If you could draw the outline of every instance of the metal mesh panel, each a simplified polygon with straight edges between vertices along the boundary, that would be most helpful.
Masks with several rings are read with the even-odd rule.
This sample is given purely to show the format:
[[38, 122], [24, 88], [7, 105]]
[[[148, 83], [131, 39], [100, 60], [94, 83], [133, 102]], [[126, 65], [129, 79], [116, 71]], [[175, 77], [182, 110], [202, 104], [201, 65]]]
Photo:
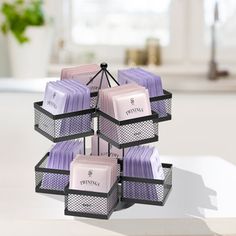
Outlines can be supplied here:
[[159, 122], [169, 120], [171, 120], [171, 116], [172, 100], [172, 94], [169, 92], [165, 90], [163, 90], [163, 95], [155, 97], [151, 97], [150, 99], [151, 103], [151, 109], [158, 114], [159, 118]]
[[91, 122], [92, 124], [91, 114], [84, 114], [86, 115], [81, 115], [55, 120], [55, 137], [60, 137], [72, 135], [85, 133], [90, 131], [91, 129]]
[[134, 202], [141, 202], [148, 204], [152, 204], [163, 205], [170, 190], [172, 185], [172, 173], [171, 168], [163, 168], [165, 176], [164, 184], [150, 183], [147, 180], [143, 179], [143, 181], [137, 182], [130, 180], [122, 180], [122, 199], [124, 200], [128, 199], [133, 201]]
[[53, 137], [57, 137], [55, 135], [55, 121], [51, 118], [41, 112], [36, 109], [35, 110], [35, 125], [36, 125], [43, 131]]
[[53, 141], [52, 139], [58, 139], [58, 140], [58, 141], [62, 141], [61, 139], [66, 140], [66, 138], [70, 139], [72, 135], [77, 135], [82, 136], [91, 135], [93, 132], [93, 124], [92, 117], [91, 113], [79, 115], [76, 115], [59, 119], [54, 119], [45, 114], [36, 108], [35, 109], [35, 125], [37, 128], [37, 130], [49, 138]]
[[107, 117], [100, 116], [99, 119], [99, 132], [104, 135], [108, 138], [119, 144], [124, 144], [147, 139], [153, 138], [158, 135], [158, 123], [154, 123], [153, 120], [148, 120], [125, 125], [118, 125], [116, 124], [112, 121], [106, 118]]
[[95, 108], [97, 100], [97, 96], [93, 96], [92, 98], [91, 96], [90, 105], [91, 108]]
[[54, 171], [58, 173], [52, 173], [52, 169], [48, 169], [47, 171], [46, 165], [47, 167], [48, 155], [47, 158], [37, 167], [35, 171], [35, 175], [36, 191], [39, 192], [45, 192], [58, 194], [58, 190], [59, 192], [60, 190], [61, 194], [64, 194], [64, 190], [66, 186], [69, 182], [69, 171], [66, 175], [64, 170], [53, 170]]
[[78, 213], [76, 214], [80, 214], [87, 213], [85, 214], [103, 215], [108, 216], [115, 207], [117, 203], [118, 199], [118, 184], [116, 183], [110, 195], [105, 197], [99, 196], [93, 196], [93, 192], [86, 192], [86, 194], [80, 193], [80, 191], [72, 190], [78, 193], [70, 193], [69, 189], [68, 192], [65, 197], [65, 207], [67, 211], [67, 214], [71, 214], [72, 215]]
[[171, 115], [172, 100], [173, 99], [170, 98], [166, 99], [158, 101], [152, 101], [151, 104], [151, 109], [159, 115], [159, 118], [164, 118], [171, 119], [170, 115]]

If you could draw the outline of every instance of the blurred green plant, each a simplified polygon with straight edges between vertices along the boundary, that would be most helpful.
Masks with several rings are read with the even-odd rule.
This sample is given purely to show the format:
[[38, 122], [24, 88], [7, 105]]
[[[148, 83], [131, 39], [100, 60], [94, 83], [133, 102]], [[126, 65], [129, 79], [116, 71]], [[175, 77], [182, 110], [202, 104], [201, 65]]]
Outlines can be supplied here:
[[4, 2], [1, 6], [1, 11], [5, 18], [4, 22], [1, 25], [1, 30], [3, 34], [7, 34], [8, 32], [12, 32], [15, 37], [20, 44], [27, 43], [30, 39], [26, 36], [25, 32], [27, 27], [30, 26], [43, 26], [45, 23], [45, 18], [44, 13], [42, 8], [43, 2], [40, 0], [16, 0], [12, 2]]

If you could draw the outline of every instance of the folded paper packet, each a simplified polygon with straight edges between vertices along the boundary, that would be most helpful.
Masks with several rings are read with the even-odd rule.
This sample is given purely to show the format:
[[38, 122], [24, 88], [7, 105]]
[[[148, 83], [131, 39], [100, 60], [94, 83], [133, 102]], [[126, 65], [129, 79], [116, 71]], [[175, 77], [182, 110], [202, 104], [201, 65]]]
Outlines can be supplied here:
[[[117, 87], [100, 90], [99, 94], [101, 101], [100, 108], [103, 112], [120, 121], [132, 119], [146, 116], [151, 115], [151, 108], [149, 98], [148, 90], [141, 86], [134, 84], [129, 84], [127, 85], [117, 86]], [[109, 139], [110, 138], [121, 144], [140, 140], [154, 137], [154, 130], [153, 121], [149, 120], [145, 121], [142, 125], [137, 124], [118, 126], [111, 122], [108, 123], [106, 119], [100, 119], [100, 131], [106, 135], [109, 135]]]
[[116, 158], [96, 156], [83, 156], [79, 155], [71, 162], [70, 169], [70, 189], [84, 190], [86, 191], [101, 192], [108, 193], [111, 188], [117, 179], [117, 160]]
[[[84, 85], [86, 85], [90, 80], [94, 76], [98, 73], [101, 68], [96, 64], [90, 64], [88, 65], [83, 65], [75, 67], [70, 68], [66, 68], [62, 69], [61, 74], [61, 80], [72, 79], [77, 80]], [[88, 86], [91, 92], [95, 92], [98, 91], [101, 78], [101, 74], [102, 76], [101, 72]], [[101, 85], [101, 88], [105, 88], [109, 86], [107, 81], [105, 75], [104, 76], [103, 81]]]
[[[117, 178], [117, 159], [112, 157], [90, 156], [86, 156], [78, 155], [71, 164], [70, 170], [70, 189], [74, 189], [87, 191], [108, 193], [116, 182]], [[93, 196], [89, 194], [77, 193], [72, 194], [71, 192], [68, 196], [68, 202], [74, 202], [74, 204], [68, 204], [68, 210], [77, 212], [90, 213], [94, 214], [107, 215], [117, 202], [118, 200], [117, 189], [116, 187], [108, 198]]]
[[[74, 93], [73, 105], [74, 105], [72, 110], [70, 111], [76, 111], [89, 109], [90, 107], [90, 92], [88, 88], [77, 81], [73, 80], [60, 81], [71, 88], [73, 88], [75, 92]], [[82, 133], [88, 131], [88, 130], [90, 126], [91, 119], [90, 114], [86, 114], [88, 115], [82, 115], [82, 116], [75, 119], [68, 120], [69, 124], [66, 126], [61, 126], [64, 127], [68, 127], [69, 129], [68, 133], [70, 134], [77, 133]], [[62, 134], [67, 132], [64, 130], [62, 130]]]
[[[164, 94], [163, 91], [162, 82], [160, 77], [154, 74], [144, 70], [140, 68], [131, 68], [133, 69], [119, 70], [118, 73], [118, 80], [120, 84], [136, 83], [148, 89], [150, 97], [155, 97], [160, 96]], [[163, 117], [167, 115], [166, 112], [165, 101], [156, 101], [151, 103], [151, 106], [152, 110], [158, 113], [160, 117]]]
[[[44, 95], [43, 104], [43, 108], [51, 113], [55, 115], [65, 113], [78, 111], [85, 110], [90, 108], [90, 90], [79, 82], [74, 80], [67, 80], [61, 81], [51, 82], [47, 83]], [[70, 118], [63, 119], [57, 120], [57, 126], [55, 129], [59, 130], [59, 132], [55, 132], [54, 127], [54, 122], [52, 119], [48, 119], [46, 115], [41, 114], [39, 122], [39, 128], [46, 132], [46, 133], [53, 134], [57, 137], [70, 135], [87, 132], [89, 131], [91, 122], [91, 115], [89, 114], [79, 116]]]
[[124, 93], [127, 93], [133, 91], [138, 88], [141, 88], [137, 86], [139, 85], [133, 84], [126, 84], [128, 85], [117, 86], [100, 90], [99, 92], [99, 96], [100, 106], [99, 106], [102, 111], [114, 117], [114, 111], [112, 105], [113, 104], [109, 104], [111, 94], [112, 95]]
[[[74, 140], [70, 141], [66, 141], [55, 144], [51, 149], [49, 153], [49, 156], [47, 160], [46, 168], [50, 169], [69, 170], [70, 166], [70, 164], [75, 157], [79, 154], [83, 154], [84, 152], [84, 146], [83, 141], [79, 140], [75, 141]], [[46, 189], [60, 190], [64, 190], [65, 186], [68, 184], [69, 180], [69, 176], [67, 175], [48, 173], [44, 173], [43, 176], [42, 181], [41, 188]]]
[[[130, 148], [124, 157], [124, 167], [123, 172], [124, 176], [136, 177], [140, 178], [153, 179], [159, 179], [163, 180], [165, 178], [163, 169], [160, 160], [157, 148], [146, 146], [138, 146]], [[131, 198], [139, 199], [156, 201], [163, 198], [164, 188], [162, 185], [159, 185], [139, 182], [125, 181], [124, 184], [124, 190], [123, 188], [124, 197]]]

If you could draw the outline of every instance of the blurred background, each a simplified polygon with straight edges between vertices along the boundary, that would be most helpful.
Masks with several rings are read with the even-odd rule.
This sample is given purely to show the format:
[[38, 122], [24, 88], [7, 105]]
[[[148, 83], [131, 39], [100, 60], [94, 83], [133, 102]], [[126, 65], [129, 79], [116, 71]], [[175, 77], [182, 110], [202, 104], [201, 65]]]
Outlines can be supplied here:
[[[80, 64], [93, 63], [98, 63], [106, 60], [112, 68], [116, 69], [127, 65], [131, 66], [140, 65], [149, 66], [150, 70], [163, 75], [187, 75], [207, 76], [212, 58], [212, 46], [215, 52], [213, 58], [221, 67], [232, 75], [235, 74], [236, 54], [236, 2], [232, 0], [145, 0], [128, 0], [124, 1], [112, 0], [44, 0], [41, 4], [42, 21], [36, 19], [33, 26], [24, 22], [16, 24], [10, 14], [19, 13], [31, 1], [27, 0], [20, 5], [11, 1], [0, 0], [2, 6], [6, 3], [14, 3], [10, 6], [11, 11], [7, 12], [3, 7], [0, 16], [0, 22], [15, 25], [15, 29], [9, 29], [5, 36], [1, 32], [0, 37], [0, 76], [4, 78], [17, 77], [23, 78], [27, 77], [34, 78], [54, 76], [59, 76], [61, 68]], [[28, 42], [19, 42], [19, 38], [14, 37], [17, 33], [18, 28], [25, 27], [25, 34], [28, 38]], [[31, 14], [39, 14], [40, 8]]]
[[[159, 144], [161, 154], [180, 155], [217, 155], [235, 164], [236, 101], [236, 0], [130, 0], [80, 0], [8, 1], [0, 0], [1, 5], [0, 20], [1, 24], [0, 43], [0, 94], [1, 118], [6, 122], [1, 122], [1, 139], [3, 143], [11, 140], [12, 134], [19, 139], [19, 145], [24, 146], [26, 141], [32, 145], [32, 154], [38, 150], [42, 156], [45, 151], [40, 145], [48, 146], [50, 142], [41, 137], [33, 131], [33, 112], [32, 103], [43, 98], [43, 92], [47, 81], [59, 79], [62, 68], [81, 64], [98, 63], [105, 61], [109, 64], [108, 70], [115, 76], [119, 68], [140, 66], [161, 76], [164, 88], [173, 92], [173, 120], [160, 125], [160, 140]], [[17, 123], [15, 117], [22, 117]], [[22, 132], [25, 136], [25, 140], [22, 139]], [[2, 156], [8, 155], [5, 151]]]

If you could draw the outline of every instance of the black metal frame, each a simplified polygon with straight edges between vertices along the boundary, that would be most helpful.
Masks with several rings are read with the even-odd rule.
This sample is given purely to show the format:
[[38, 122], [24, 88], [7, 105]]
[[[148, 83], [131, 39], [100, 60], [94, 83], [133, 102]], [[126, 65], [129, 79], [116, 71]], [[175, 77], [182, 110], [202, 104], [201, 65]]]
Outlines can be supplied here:
[[154, 123], [157, 123], [159, 118], [158, 119], [158, 114], [152, 111], [152, 114], [147, 116], [138, 117], [138, 118], [129, 119], [120, 121], [112, 117], [98, 109], [96, 110], [98, 114], [98, 115], [102, 116], [116, 124], [120, 126], [125, 125], [136, 123], [149, 120], [153, 120]]
[[[121, 194], [121, 201], [132, 203], [136, 203], [153, 205], [164, 206], [165, 203], [169, 195], [172, 188], [172, 184], [170, 185], [165, 185], [166, 179], [168, 179], [169, 175], [172, 174], [172, 169], [173, 165], [168, 163], [162, 163], [162, 167], [170, 169], [167, 176], [166, 175], [164, 180], [152, 179], [143, 178], [131, 177], [121, 175], [120, 177], [121, 181], [121, 189], [122, 187]], [[163, 186], [168, 187], [168, 192], [163, 201], [141, 200], [142, 199], [129, 198], [123, 197], [123, 181], [128, 181], [132, 182], [156, 184], [163, 185]]]
[[[41, 167], [41, 164], [48, 158], [49, 154], [49, 152], [47, 152], [43, 158], [36, 164], [35, 169], [35, 175], [38, 172], [44, 173], [48, 173], [57, 174], [68, 175], [69, 177], [70, 171], [57, 169], [53, 169], [49, 168]], [[35, 187], [35, 192], [51, 194], [61, 195], [65, 195], [64, 190], [62, 191], [56, 190], [44, 189], [40, 188], [42, 181], [37, 185]]]
[[[118, 192], [118, 186], [119, 178], [114, 184], [108, 193], [106, 193], [87, 191], [79, 190], [69, 189], [69, 183], [65, 188], [65, 195], [72, 194], [82, 195], [89, 196], [93, 196], [98, 197], [107, 198], [111, 195], [116, 187]], [[92, 218], [105, 219], [109, 219], [109, 218], [115, 209], [119, 202], [119, 197], [118, 200], [114, 206], [107, 215], [101, 214], [85, 213], [81, 212], [69, 211], [66, 206], [63, 214], [68, 215], [81, 217]], [[66, 203], [67, 199], [65, 197], [65, 206], [67, 205]]]
[[[107, 63], [104, 62], [100, 64], [101, 69], [88, 81], [86, 85], [89, 85], [101, 72], [101, 78], [98, 90], [99, 91], [101, 88], [104, 77], [104, 74], [108, 83], [109, 87], [111, 87], [111, 86], [108, 76], [119, 86], [121, 85], [117, 82], [117, 81], [107, 69], [108, 66]], [[99, 94], [98, 92], [97, 99], [95, 108], [99, 107], [98, 106], [99, 98]]]
[[144, 140], [135, 141], [127, 143], [121, 144], [119, 144], [113, 140], [105, 136], [104, 134], [100, 133], [100, 131], [97, 131], [97, 134], [98, 136], [106, 141], [119, 149], [121, 149], [134, 146], [140, 145], [148, 143], [150, 143], [158, 141], [158, 137], [156, 134], [153, 138], [149, 138]]
[[[102, 116], [120, 126], [148, 120], [152, 120], [156, 123], [162, 121], [171, 120], [171, 114], [167, 113], [167, 116], [159, 118], [157, 113], [153, 112], [152, 115], [123, 121], [116, 120], [116, 119], [97, 109], [99, 100], [99, 91], [90, 93], [91, 98], [96, 97], [95, 106], [90, 109], [79, 111], [54, 115], [42, 108], [42, 101], [34, 103], [34, 108], [45, 115], [54, 120], [72, 117], [75, 116], [89, 114], [93, 117], [97, 117]], [[127, 181], [147, 183], [158, 184], [164, 185], [166, 179], [172, 171], [172, 164], [163, 163], [162, 166], [166, 168], [171, 168], [164, 180], [147, 179], [143, 178], [129, 177], [121, 175], [120, 177], [108, 193], [100, 193], [88, 191], [75, 190], [69, 189], [69, 185], [67, 185], [64, 191], [45, 189], [40, 188], [42, 181], [39, 182], [35, 187], [35, 191], [42, 193], [63, 195], [74, 194], [102, 197], [108, 198], [116, 186], [118, 190], [118, 182], [121, 183], [121, 188], [123, 188], [122, 181]], [[129, 198], [124, 198], [122, 195], [123, 190], [118, 196], [120, 200], [115, 204], [113, 209], [106, 215], [77, 212], [69, 211], [65, 206], [65, 215], [104, 219], [108, 219], [119, 203], [126, 204], [135, 204], [133, 203], [149, 204], [163, 206], [172, 188], [172, 184], [164, 187], [170, 188], [169, 189], [163, 201], [151, 201]], [[110, 152], [109, 146], [111, 144], [120, 149], [123, 149], [123, 155], [124, 153], [124, 148], [158, 141], [158, 137], [157, 135], [153, 138], [123, 144], [119, 144], [99, 132], [99, 125], [98, 128], [97, 135], [108, 142], [108, 157]], [[94, 130], [84, 133], [77, 134], [64, 137], [55, 138], [43, 131], [35, 124], [33, 128], [54, 143], [89, 136], [94, 135]], [[100, 73], [102, 73], [99, 88], [100, 90], [101, 88], [104, 75], [110, 88], [111, 86], [108, 76], [119, 86], [120, 85], [107, 69], [107, 64], [102, 62], [101, 68], [96, 75], [92, 77], [86, 85], [90, 84]], [[40, 167], [50, 153], [47, 153], [37, 164], [35, 167], [35, 172], [49, 173], [56, 174], [69, 175], [70, 171]], [[150, 98], [150, 102], [162, 101], [172, 98], [172, 94], [164, 89], [163, 91], [164, 95], [153, 97]], [[123, 160], [117, 160], [123, 170]]]
[[171, 99], [172, 97], [172, 93], [168, 92], [167, 90], [163, 90], [164, 95], [154, 97], [150, 97], [150, 102], [159, 101], [167, 99]]
[[[107, 119], [119, 126], [131, 124], [146, 121], [151, 120], [155, 123], [159, 123], [157, 122], [159, 121], [158, 114], [152, 111], [152, 115], [145, 116], [132, 119], [131, 119], [120, 121], [112, 117], [98, 109], [96, 111], [99, 116], [102, 116]], [[121, 144], [120, 144], [109, 138], [107, 136], [100, 132], [99, 127], [99, 119], [98, 122], [98, 128], [97, 133], [98, 137], [102, 138], [103, 139], [114, 146], [120, 149], [129, 147], [133, 146], [142, 145], [140, 144], [150, 143], [158, 141], [158, 135], [156, 135], [152, 138], [149, 138], [137, 141], [129, 142]]]

